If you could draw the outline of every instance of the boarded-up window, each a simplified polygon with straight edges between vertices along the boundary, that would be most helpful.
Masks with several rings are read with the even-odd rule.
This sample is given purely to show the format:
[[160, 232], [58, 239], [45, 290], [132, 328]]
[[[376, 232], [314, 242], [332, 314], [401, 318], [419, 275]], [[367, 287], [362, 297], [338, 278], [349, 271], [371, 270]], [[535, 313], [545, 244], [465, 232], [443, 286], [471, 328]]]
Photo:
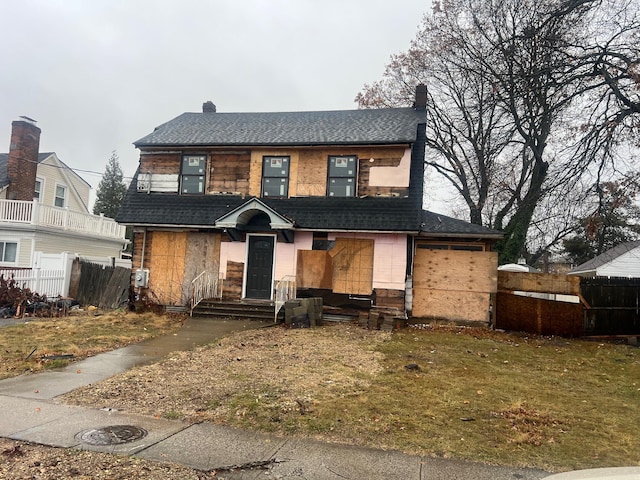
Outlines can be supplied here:
[[299, 250], [297, 256], [297, 270], [296, 274], [297, 286], [301, 288], [331, 289], [333, 273], [332, 262], [329, 252], [322, 250]]
[[153, 293], [158, 299], [160, 304], [167, 305], [183, 304], [188, 292], [183, 293], [183, 281], [187, 234], [183, 232], [153, 232], [151, 244], [150, 288]]
[[334, 248], [328, 252], [333, 258], [333, 293], [355, 294], [368, 295], [372, 293], [373, 277], [374, 240], [370, 239], [359, 239], [337, 238]]

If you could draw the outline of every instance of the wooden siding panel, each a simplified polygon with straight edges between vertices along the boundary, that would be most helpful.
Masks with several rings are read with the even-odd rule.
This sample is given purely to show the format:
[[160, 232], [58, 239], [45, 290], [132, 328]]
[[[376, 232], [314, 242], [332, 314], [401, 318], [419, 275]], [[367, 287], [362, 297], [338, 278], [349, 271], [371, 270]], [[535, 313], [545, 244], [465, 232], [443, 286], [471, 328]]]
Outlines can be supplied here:
[[140, 173], [167, 174], [179, 175], [180, 171], [181, 155], [180, 153], [172, 153], [168, 154], [143, 154], [140, 158]]
[[520, 331], [542, 335], [554, 335], [574, 337], [582, 336], [583, 320], [583, 307], [579, 304], [561, 302], [512, 294], [510, 293], [498, 292], [496, 299], [496, 327], [507, 330]]
[[149, 233], [153, 238], [151, 253], [149, 260], [149, 289], [161, 305], [182, 305], [187, 303], [188, 291], [183, 291], [184, 270], [187, 236], [186, 232], [165, 232], [155, 231]]
[[223, 300], [238, 300], [242, 298], [242, 291], [244, 272], [244, 263], [228, 261], [226, 268], [226, 276], [223, 287]]
[[332, 259], [328, 251], [322, 250], [299, 250], [297, 256], [297, 268], [296, 279], [298, 288], [307, 288], [330, 289], [332, 288], [333, 269], [332, 264]]
[[333, 293], [371, 295], [373, 287], [373, 263], [374, 241], [369, 239], [337, 238], [335, 247], [329, 252], [333, 259]]
[[249, 194], [249, 186], [251, 155], [246, 152], [240, 152], [238, 153], [214, 153], [210, 155], [209, 170], [209, 184], [207, 192], [212, 193], [235, 193], [245, 195]]

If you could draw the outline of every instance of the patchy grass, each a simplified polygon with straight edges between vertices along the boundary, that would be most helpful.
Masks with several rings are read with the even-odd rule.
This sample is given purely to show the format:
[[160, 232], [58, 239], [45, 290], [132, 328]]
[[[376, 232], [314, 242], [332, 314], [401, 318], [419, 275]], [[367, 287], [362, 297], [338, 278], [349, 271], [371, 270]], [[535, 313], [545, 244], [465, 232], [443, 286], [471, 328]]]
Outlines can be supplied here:
[[364, 330], [354, 326], [339, 325], [314, 329], [291, 330], [276, 328], [240, 332], [196, 351], [175, 353], [162, 363], [140, 367], [66, 395], [67, 402], [100, 407], [109, 406], [128, 412], [185, 419], [193, 422], [208, 421], [286, 435], [306, 436], [336, 442], [399, 450], [415, 454], [462, 458], [496, 464], [526, 466], [555, 470], [640, 464], [640, 444], [637, 431], [640, 419], [640, 349], [631, 346], [554, 338], [529, 337], [480, 329], [442, 327], [424, 330], [406, 329], [392, 334]]
[[[28, 322], [0, 328], [0, 351], [2, 358], [0, 365], [0, 379], [24, 373], [65, 366], [75, 359], [82, 358], [176, 330], [182, 323], [182, 319], [149, 313], [139, 314], [116, 311], [99, 314], [88, 312], [75, 313], [71, 316], [51, 318], [35, 318]], [[71, 359], [55, 358], [73, 355]]]

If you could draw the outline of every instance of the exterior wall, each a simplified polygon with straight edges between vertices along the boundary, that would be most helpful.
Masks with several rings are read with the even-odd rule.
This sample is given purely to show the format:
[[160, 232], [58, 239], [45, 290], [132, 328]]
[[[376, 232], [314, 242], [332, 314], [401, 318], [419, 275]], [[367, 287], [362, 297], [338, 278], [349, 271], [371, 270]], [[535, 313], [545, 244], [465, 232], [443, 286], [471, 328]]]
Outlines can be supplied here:
[[[358, 159], [357, 183], [359, 196], [373, 195], [396, 196], [406, 196], [408, 192], [411, 154], [410, 148], [404, 146], [382, 147], [339, 147], [297, 148], [240, 150], [214, 150], [198, 152], [207, 154], [208, 164], [206, 174], [206, 194], [232, 193], [260, 197], [262, 192], [262, 162], [264, 156], [290, 156], [289, 185], [288, 197], [305, 196], [327, 196], [328, 159], [329, 155], [355, 155]], [[140, 160], [140, 183], [150, 181], [152, 186], [152, 191], [178, 192], [178, 184], [174, 182], [180, 176], [181, 153], [177, 151], [169, 153], [142, 152]]]
[[597, 276], [631, 277], [640, 277], [640, 248], [636, 248], [627, 252], [626, 252], [615, 259], [602, 266], [597, 268]]
[[38, 232], [34, 237], [34, 250], [46, 253], [59, 253], [63, 251], [69, 252], [83, 256], [110, 257], [119, 258], [123, 242], [111, 241], [98, 238], [92, 238], [73, 236], [69, 234], [50, 232]]
[[149, 270], [149, 282], [147, 288], [139, 289], [138, 293], [147, 296], [153, 301], [163, 305], [186, 305], [190, 301], [191, 283], [195, 278], [205, 270], [215, 274], [218, 270], [218, 261], [220, 257], [221, 243], [221, 234], [212, 232], [168, 231], [149, 231], [134, 231], [133, 246], [132, 273], [141, 268]]
[[65, 207], [72, 211], [88, 213], [88, 207], [90, 188], [88, 184], [79, 178], [76, 174], [69, 170], [68, 174], [65, 166], [53, 155], [38, 165], [37, 176], [44, 181], [41, 193], [41, 203], [45, 205], [54, 206], [56, 186], [61, 185], [66, 187], [66, 192]]

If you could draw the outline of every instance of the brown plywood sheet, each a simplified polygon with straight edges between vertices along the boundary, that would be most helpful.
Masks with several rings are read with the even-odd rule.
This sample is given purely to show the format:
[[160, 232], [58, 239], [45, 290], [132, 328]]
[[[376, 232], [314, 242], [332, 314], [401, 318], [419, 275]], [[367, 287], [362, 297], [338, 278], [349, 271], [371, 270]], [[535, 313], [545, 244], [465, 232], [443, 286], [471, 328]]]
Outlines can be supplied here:
[[373, 277], [373, 263], [374, 241], [369, 239], [337, 238], [334, 248], [329, 252], [333, 260], [333, 273], [332, 288], [334, 293], [353, 294], [368, 295], [372, 293]]
[[463, 251], [455, 250], [436, 250], [417, 248], [414, 263], [414, 287], [428, 289], [494, 293], [497, 291], [497, 269], [498, 257], [496, 252]]
[[163, 232], [155, 231], [149, 233], [153, 238], [149, 263], [149, 288], [161, 305], [182, 305], [186, 303], [188, 292], [183, 291], [184, 268], [187, 234], [183, 232]]
[[331, 289], [332, 285], [333, 270], [331, 257], [328, 251], [320, 250], [299, 250], [297, 256], [296, 276], [298, 288], [305, 288]]
[[489, 317], [490, 297], [489, 293], [467, 291], [445, 290], [435, 290], [419, 288], [414, 290], [414, 295], [413, 302], [412, 317], [421, 318], [425, 318], [444, 319], [456, 321], [467, 321], [488, 322]]
[[580, 277], [576, 276], [538, 273], [498, 271], [498, 286], [499, 290], [512, 291], [518, 291], [542, 293], [551, 293], [573, 295], [580, 295]]
[[227, 261], [226, 276], [223, 283], [223, 299], [228, 300], [230, 299], [235, 300], [241, 299], [242, 295], [242, 290], [244, 270], [244, 263]]

